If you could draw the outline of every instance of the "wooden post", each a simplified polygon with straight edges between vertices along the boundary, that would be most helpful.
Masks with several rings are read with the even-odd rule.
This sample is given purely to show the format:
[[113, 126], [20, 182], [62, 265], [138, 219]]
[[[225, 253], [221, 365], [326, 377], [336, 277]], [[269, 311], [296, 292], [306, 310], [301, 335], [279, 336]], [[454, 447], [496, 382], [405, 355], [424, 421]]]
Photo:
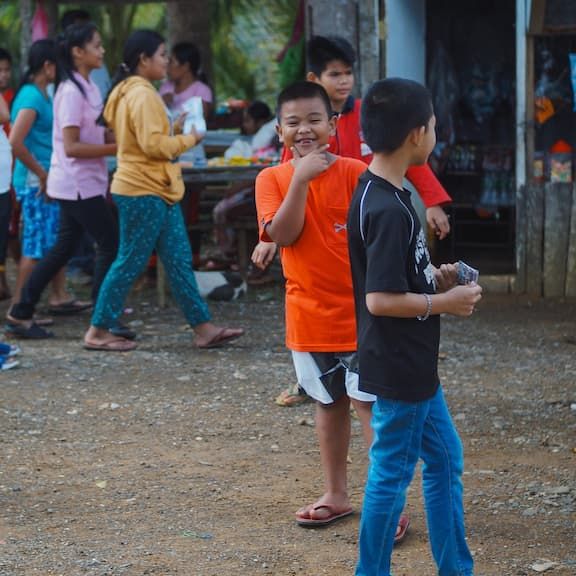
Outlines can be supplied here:
[[530, 184], [533, 180], [534, 174], [535, 140], [535, 45], [535, 40], [534, 36], [528, 35], [526, 40], [527, 44], [526, 53], [526, 182]]
[[568, 214], [570, 214], [570, 222], [569, 243], [566, 267], [566, 280], [565, 293], [566, 297], [576, 298], [576, 183], [575, 183], [572, 190], [572, 203], [570, 208], [569, 206]]
[[570, 227], [569, 215], [572, 202], [572, 184], [558, 183], [548, 183], [545, 187], [544, 247], [543, 270], [543, 288], [544, 298], [565, 296], [566, 278], [566, 268]]
[[28, 60], [28, 54], [32, 41], [32, 33], [31, 29], [32, 21], [32, 0], [20, 0], [19, 5], [20, 11], [21, 29], [20, 48], [21, 64], [22, 70], [26, 70], [26, 64]]
[[525, 185], [521, 185], [517, 192], [516, 199], [516, 224], [515, 228], [516, 232], [516, 236], [515, 240], [516, 244], [515, 248], [516, 260], [516, 275], [514, 289], [516, 293], [525, 293], [527, 289], [527, 263], [526, 259], [527, 251], [527, 212], [526, 208], [527, 200], [527, 189]]
[[544, 212], [544, 185], [532, 184], [527, 184], [526, 191], [526, 260], [527, 265], [526, 290], [529, 294], [539, 297], [542, 295], [543, 251], [543, 244], [544, 222], [543, 216]]

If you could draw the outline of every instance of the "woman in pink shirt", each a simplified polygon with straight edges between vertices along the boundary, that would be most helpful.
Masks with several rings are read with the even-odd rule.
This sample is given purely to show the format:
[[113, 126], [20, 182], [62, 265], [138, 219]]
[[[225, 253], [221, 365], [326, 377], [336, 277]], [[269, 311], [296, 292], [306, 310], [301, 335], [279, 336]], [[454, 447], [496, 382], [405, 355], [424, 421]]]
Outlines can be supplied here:
[[213, 94], [211, 88], [205, 83], [200, 80], [201, 60], [199, 50], [193, 43], [187, 42], [177, 43], [172, 49], [168, 72], [168, 80], [162, 84], [159, 91], [171, 112], [178, 113], [182, 111], [183, 104], [192, 97], [200, 97], [203, 103], [204, 117], [208, 118], [212, 112], [213, 102]]
[[[116, 154], [116, 143], [107, 143], [105, 128], [96, 124], [103, 108], [100, 90], [90, 79], [91, 71], [102, 66], [104, 50], [99, 32], [92, 23], [69, 26], [60, 45], [60, 59], [59, 63], [61, 82], [57, 87], [54, 103], [53, 149], [47, 185], [47, 195], [58, 201], [60, 208], [60, 222], [57, 242], [47, 255], [38, 263], [22, 290], [20, 301], [13, 305], [8, 317], [13, 333], [25, 338], [45, 338], [53, 335], [33, 322], [34, 309], [48, 283], [67, 262], [73, 254], [85, 231], [94, 238], [97, 248], [91, 300], [95, 301], [102, 281], [116, 254], [118, 239], [117, 224], [106, 198], [108, 186], [108, 172], [105, 157]], [[72, 302], [70, 313], [92, 305]]]

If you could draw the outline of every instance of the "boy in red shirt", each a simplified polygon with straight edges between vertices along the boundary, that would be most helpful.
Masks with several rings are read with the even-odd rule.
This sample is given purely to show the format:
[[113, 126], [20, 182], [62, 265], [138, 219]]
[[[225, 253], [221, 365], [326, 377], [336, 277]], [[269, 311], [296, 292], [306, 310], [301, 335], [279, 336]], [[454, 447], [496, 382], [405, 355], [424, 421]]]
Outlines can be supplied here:
[[263, 170], [256, 179], [256, 203], [261, 241], [279, 244], [286, 285], [286, 345], [291, 351], [299, 383], [317, 403], [316, 427], [325, 482], [325, 494], [315, 502], [298, 510], [296, 520], [299, 525], [313, 527], [326, 525], [353, 513], [347, 491], [347, 458], [350, 436], [350, 402], [354, 405], [360, 419], [367, 444], [371, 444], [372, 434], [370, 426], [371, 409], [375, 396], [359, 391], [356, 364], [356, 333], [351, 271], [348, 257], [346, 219], [350, 201], [360, 175], [365, 172], [366, 166], [361, 160], [339, 157], [328, 151], [330, 138], [335, 132], [336, 123], [326, 91], [318, 83], [300, 82], [287, 88], [279, 95], [277, 108], [280, 140], [294, 154], [291, 161]]
[[[336, 117], [336, 129], [329, 141], [329, 151], [340, 156], [355, 158], [369, 164], [372, 158], [371, 150], [364, 141], [360, 124], [360, 114], [361, 100], [352, 96], [355, 81], [353, 67], [356, 59], [354, 48], [343, 38], [336, 36], [326, 37], [316, 36], [311, 38], [307, 45], [308, 72], [305, 78], [309, 81], [319, 83], [324, 87], [330, 99], [332, 110]], [[426, 207], [426, 217], [428, 225], [434, 230], [439, 239], [444, 239], [450, 232], [449, 220], [441, 205], [451, 202], [451, 198], [433, 173], [429, 165], [420, 166], [413, 166], [408, 169], [406, 176], [414, 186]], [[274, 244], [260, 242], [251, 257], [255, 265], [261, 268], [267, 267], [275, 255], [276, 249]], [[282, 162], [291, 159], [292, 154], [285, 146], [282, 156]]]

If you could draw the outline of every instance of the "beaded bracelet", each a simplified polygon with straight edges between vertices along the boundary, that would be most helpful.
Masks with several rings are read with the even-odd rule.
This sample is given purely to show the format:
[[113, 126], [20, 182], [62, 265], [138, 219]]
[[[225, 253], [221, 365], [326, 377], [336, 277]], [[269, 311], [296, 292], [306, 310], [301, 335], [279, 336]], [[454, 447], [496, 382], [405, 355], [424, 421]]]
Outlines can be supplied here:
[[432, 308], [432, 299], [430, 295], [426, 293], [422, 295], [426, 298], [427, 307], [424, 315], [417, 315], [416, 318], [420, 321], [425, 321], [429, 318]]

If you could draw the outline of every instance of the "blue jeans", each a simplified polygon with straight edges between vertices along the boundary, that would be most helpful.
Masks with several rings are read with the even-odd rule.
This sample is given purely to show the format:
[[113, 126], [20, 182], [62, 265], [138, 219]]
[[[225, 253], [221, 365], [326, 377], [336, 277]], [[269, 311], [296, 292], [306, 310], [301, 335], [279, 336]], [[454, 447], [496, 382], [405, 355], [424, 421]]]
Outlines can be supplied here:
[[440, 576], [473, 576], [473, 561], [465, 539], [462, 474], [463, 470], [463, 451], [460, 439], [451, 418], [440, 386], [434, 397], [427, 401], [412, 403], [378, 398], [373, 407], [372, 425], [374, 432], [374, 440], [370, 452], [370, 463], [361, 519], [359, 544], [360, 552], [355, 576], [390, 576], [391, 557], [396, 526], [405, 504], [407, 489], [412, 479], [419, 457], [423, 460], [423, 488], [431, 548]]
[[169, 205], [158, 196], [150, 195], [133, 197], [118, 195], [113, 195], [119, 213], [120, 235], [118, 253], [101, 286], [92, 318], [92, 325], [106, 329], [116, 326], [123, 310], [124, 302], [135, 280], [144, 270], [155, 249], [165, 268], [173, 295], [191, 327], [210, 321], [210, 315], [207, 305], [199, 294], [192, 265], [192, 253], [179, 204]]

